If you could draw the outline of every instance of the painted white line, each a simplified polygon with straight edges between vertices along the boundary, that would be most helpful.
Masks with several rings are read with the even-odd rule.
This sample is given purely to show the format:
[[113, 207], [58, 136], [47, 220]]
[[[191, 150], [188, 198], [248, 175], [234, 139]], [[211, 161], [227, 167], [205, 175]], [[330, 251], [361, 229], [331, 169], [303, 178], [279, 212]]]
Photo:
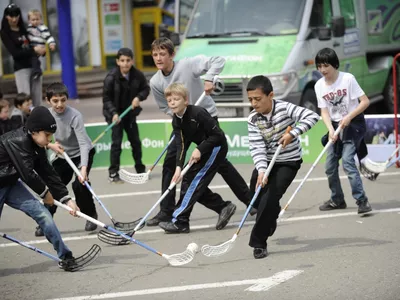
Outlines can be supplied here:
[[[352, 216], [358, 216], [357, 212], [347, 212], [345, 213], [337, 213], [316, 215], [299, 217], [293, 217], [282, 219], [281, 218], [280, 222], [292, 222], [314, 220], [345, 217]], [[96, 239], [98, 235], [91, 235], [80, 236], [64, 237], [63, 240], [66, 241], [72, 241], [83, 240]], [[391, 209], [372, 210], [369, 214], [391, 213], [396, 212], [400, 213], [400, 208], [393, 208]], [[161, 233], [165, 231], [161, 229], [153, 229], [151, 230], [142, 230], [135, 233], [135, 236], [156, 233]], [[199, 225], [191, 226], [191, 230], [199, 230], [206, 229], [215, 228], [215, 224], [207, 224], [203, 225]], [[38, 244], [45, 244], [49, 242], [45, 239], [39, 240], [24, 241], [24, 242], [31, 245]], [[18, 244], [14, 243], [4, 243], [0, 244], [0, 248], [19, 246]], [[227, 228], [233, 227], [237, 227], [239, 224], [239, 222], [233, 222], [229, 224], [228, 223]], [[246, 221], [245, 226], [252, 225], [256, 222], [253, 221]]]
[[[154, 191], [132, 192], [114, 194], [110, 194], [98, 195], [99, 199], [112, 198], [120, 197], [141, 196], [146, 195], [161, 194], [160, 190], [156, 190]], [[317, 177], [315, 178], [311, 178], [307, 179], [307, 182], [312, 182], [327, 181], [327, 177]], [[209, 187], [209, 188], [213, 190], [218, 189], [225, 189], [230, 187], [227, 185], [214, 185]], [[378, 175], [381, 176], [396, 176], [400, 175], [400, 172], [391, 172], [389, 173], [385, 173]], [[301, 182], [303, 178], [299, 179], [297, 179], [293, 180], [293, 183], [299, 183]], [[347, 179], [347, 176], [340, 176], [340, 179]], [[180, 190], [181, 189], [177, 189], [178, 194]]]
[[245, 290], [246, 291], [257, 292], [266, 291], [273, 287], [278, 285], [304, 272], [301, 270], [285, 270], [270, 277], [264, 278], [235, 281], [218, 282], [212, 283], [178, 286], [138, 290], [123, 292], [103, 294], [83, 296], [64, 298], [57, 298], [51, 300], [78, 300], [111, 299], [136, 296], [161, 294], [177, 292], [181, 292], [199, 290], [232, 287], [246, 285], [253, 285]]

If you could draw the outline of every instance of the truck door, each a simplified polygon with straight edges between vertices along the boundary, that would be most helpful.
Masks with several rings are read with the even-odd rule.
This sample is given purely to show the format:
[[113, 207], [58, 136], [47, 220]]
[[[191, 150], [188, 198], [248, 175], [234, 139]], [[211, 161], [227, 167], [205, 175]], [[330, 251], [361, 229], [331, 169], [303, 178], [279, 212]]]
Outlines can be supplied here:
[[336, 52], [340, 61], [340, 70], [343, 71], [352, 73], [356, 78], [359, 84], [363, 86], [364, 73], [366, 67], [365, 50], [365, 40], [362, 35], [364, 33], [360, 30], [366, 25], [361, 24], [360, 11], [361, 8], [357, 5], [355, 5], [356, 0], [332, 0], [333, 7], [335, 16], [343, 16], [345, 23], [345, 33], [343, 37], [332, 37], [333, 44], [333, 48]]

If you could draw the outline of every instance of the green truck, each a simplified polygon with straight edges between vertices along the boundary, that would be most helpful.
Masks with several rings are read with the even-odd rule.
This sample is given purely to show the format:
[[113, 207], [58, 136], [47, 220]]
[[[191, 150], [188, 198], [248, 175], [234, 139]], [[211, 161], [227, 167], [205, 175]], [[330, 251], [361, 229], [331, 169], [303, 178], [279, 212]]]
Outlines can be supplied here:
[[[276, 97], [318, 111], [316, 98], [313, 87], [315, 83], [321, 76], [315, 67], [314, 60], [316, 53], [324, 47], [333, 48], [337, 53], [341, 62], [340, 70], [353, 73], [372, 103], [380, 102], [388, 113], [392, 113], [394, 108], [393, 103], [392, 63], [395, 55], [400, 52], [400, 0], [394, 0], [199, 0], [195, 1], [177, 0], [177, 14], [183, 13], [179, 10], [184, 4], [187, 15], [189, 1], [192, 5], [192, 13], [186, 24], [181, 43], [177, 52], [177, 59], [203, 54], [207, 56], [222, 56], [226, 58], [226, 64], [221, 76], [225, 84], [223, 93], [214, 97], [224, 116], [243, 116], [243, 107], [248, 105], [245, 90], [246, 83], [252, 76], [261, 74], [269, 76], [273, 84]], [[184, 18], [178, 16], [176, 20], [178, 29], [183, 27], [178, 22]]]

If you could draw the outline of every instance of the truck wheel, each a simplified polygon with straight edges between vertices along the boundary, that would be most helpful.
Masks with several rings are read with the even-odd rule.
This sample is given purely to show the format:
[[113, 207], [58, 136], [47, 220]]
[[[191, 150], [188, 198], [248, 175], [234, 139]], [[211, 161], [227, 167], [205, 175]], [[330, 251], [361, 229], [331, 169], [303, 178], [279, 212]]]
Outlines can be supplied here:
[[316, 95], [314, 89], [310, 88], [309, 88], [305, 90], [302, 96], [301, 105], [302, 106], [315, 112], [319, 114], [320, 114], [320, 109], [318, 108], [318, 104]]
[[[393, 76], [392, 72], [391, 72], [387, 80], [383, 93], [384, 99], [384, 103], [388, 113], [394, 113], [394, 93], [393, 80]], [[400, 87], [400, 73], [397, 80], [397, 107], [400, 108], [400, 95], [399, 91]]]

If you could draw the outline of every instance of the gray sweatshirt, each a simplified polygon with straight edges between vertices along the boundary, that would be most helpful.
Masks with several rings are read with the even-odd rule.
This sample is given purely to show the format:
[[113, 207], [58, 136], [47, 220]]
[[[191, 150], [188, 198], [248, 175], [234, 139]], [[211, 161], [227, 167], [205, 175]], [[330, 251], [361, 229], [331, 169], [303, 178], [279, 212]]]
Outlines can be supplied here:
[[81, 156], [81, 165], [77, 167], [88, 166], [89, 151], [93, 148], [92, 142], [86, 132], [82, 115], [79, 111], [74, 108], [67, 106], [64, 113], [60, 114], [56, 113], [52, 108], [48, 108], [54, 117], [57, 125], [57, 129], [54, 135], [54, 139], [62, 145], [66, 153], [72, 158], [76, 157]]
[[[159, 69], [150, 81], [150, 86], [154, 97], [159, 107], [163, 112], [172, 116], [172, 113], [168, 107], [166, 99], [164, 95], [164, 91], [171, 83], [181, 83], [185, 85], [189, 92], [189, 104], [194, 105], [204, 91], [204, 84], [200, 77], [205, 74], [204, 79], [207, 80], [212, 81], [215, 75], [220, 74], [224, 67], [225, 59], [221, 57], [207, 57], [202, 55], [186, 58], [174, 62], [173, 70], [166, 76]], [[206, 96], [200, 105], [206, 109], [213, 117], [217, 116], [217, 110], [214, 101], [210, 96]]]

